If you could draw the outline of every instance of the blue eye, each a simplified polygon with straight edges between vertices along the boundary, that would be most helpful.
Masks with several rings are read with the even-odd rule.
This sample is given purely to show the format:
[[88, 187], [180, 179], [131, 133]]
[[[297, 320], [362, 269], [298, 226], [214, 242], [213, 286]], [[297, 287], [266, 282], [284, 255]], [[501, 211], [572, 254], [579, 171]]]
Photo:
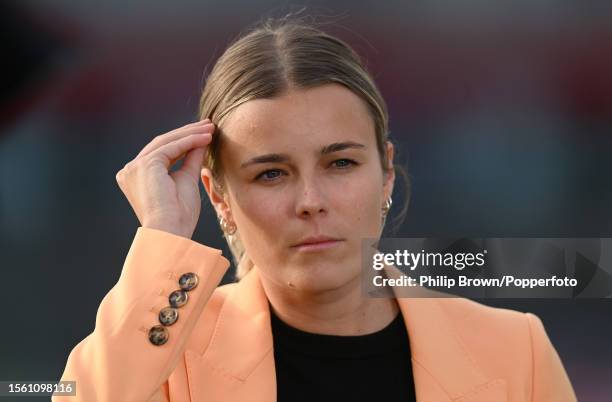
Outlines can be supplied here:
[[270, 169], [272, 170], [267, 170], [261, 173], [257, 176], [256, 176], [255, 180], [259, 180], [264, 177], [264, 181], [271, 181], [275, 179], [277, 177], [279, 177], [279, 175], [275, 175], [271, 176], [268, 174], [271, 173], [275, 172], [279, 173], [282, 171], [278, 169]]
[[[283, 171], [279, 169], [271, 169], [264, 171], [259, 174], [255, 177], [255, 181], [271, 182], [280, 177], [283, 173]], [[343, 159], [338, 159], [332, 162], [332, 165], [339, 169], [346, 169], [354, 165], [358, 165], [358, 163], [353, 160], [345, 158], [341, 158]]]
[[[338, 167], [342, 169], [343, 169], [350, 166], [350, 165], [354, 165], [358, 164], [354, 161], [350, 159], [342, 158], [344, 159], [339, 159], [333, 162]], [[338, 165], [337, 162], [345, 162]]]

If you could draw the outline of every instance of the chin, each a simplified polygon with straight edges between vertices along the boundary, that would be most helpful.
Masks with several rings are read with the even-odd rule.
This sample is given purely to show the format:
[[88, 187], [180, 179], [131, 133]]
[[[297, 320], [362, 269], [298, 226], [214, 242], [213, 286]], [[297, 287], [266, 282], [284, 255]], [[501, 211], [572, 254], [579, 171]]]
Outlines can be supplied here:
[[308, 292], [317, 293], [334, 290], [346, 285], [355, 279], [359, 272], [349, 271], [339, 272], [337, 266], [333, 267], [325, 266], [317, 267], [303, 267], [297, 268], [286, 282], [293, 289]]

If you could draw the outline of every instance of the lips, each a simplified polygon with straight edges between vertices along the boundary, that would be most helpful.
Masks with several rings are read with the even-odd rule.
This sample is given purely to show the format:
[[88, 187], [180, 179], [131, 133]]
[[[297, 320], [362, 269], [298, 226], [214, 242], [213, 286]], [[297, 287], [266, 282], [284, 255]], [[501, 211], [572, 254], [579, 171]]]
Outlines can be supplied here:
[[328, 236], [310, 236], [312, 237], [307, 237], [303, 239], [298, 243], [292, 246], [293, 247], [297, 247], [307, 245], [311, 245], [316, 244], [337, 241], [342, 239], [340, 239]]

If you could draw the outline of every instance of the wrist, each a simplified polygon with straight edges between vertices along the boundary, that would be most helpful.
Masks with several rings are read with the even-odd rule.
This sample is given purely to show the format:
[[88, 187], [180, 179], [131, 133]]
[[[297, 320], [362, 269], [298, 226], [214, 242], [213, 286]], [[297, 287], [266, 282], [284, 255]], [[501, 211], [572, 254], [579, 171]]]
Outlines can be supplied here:
[[157, 221], [147, 221], [142, 224], [142, 227], [147, 228], [154, 229], [167, 232], [175, 235], [191, 239], [193, 231], [189, 231], [184, 228], [182, 228], [177, 225], [172, 223], [168, 223]]

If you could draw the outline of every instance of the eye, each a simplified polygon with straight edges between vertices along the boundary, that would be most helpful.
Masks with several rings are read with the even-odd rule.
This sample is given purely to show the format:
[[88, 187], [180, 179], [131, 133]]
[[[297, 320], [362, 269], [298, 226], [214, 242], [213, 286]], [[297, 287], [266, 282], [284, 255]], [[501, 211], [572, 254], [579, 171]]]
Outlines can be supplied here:
[[261, 180], [263, 177], [263, 181], [272, 181], [276, 178], [280, 176], [280, 174], [273, 174], [276, 173], [281, 173], [282, 171], [278, 169], [271, 169], [263, 172], [259, 174], [255, 177], [255, 180]]
[[336, 164], [337, 167], [341, 169], [344, 169], [352, 165], [357, 165], [357, 163], [350, 159], [345, 158], [341, 159], [338, 159], [331, 163]]

